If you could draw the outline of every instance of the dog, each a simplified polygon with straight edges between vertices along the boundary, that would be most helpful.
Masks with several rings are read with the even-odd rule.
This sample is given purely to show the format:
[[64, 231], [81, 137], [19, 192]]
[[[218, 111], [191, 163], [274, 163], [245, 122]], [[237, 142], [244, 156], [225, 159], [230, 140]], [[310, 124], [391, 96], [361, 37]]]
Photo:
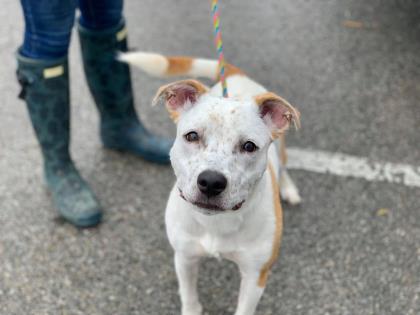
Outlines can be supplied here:
[[195, 78], [173, 82], [161, 87], [157, 92], [154, 102], [164, 101], [171, 118], [177, 123], [177, 134], [169, 156], [177, 179], [168, 199], [165, 215], [166, 230], [170, 243], [174, 250], [174, 258], [183, 315], [198, 315], [203, 313], [196, 287], [200, 256], [222, 257], [238, 264], [241, 275], [239, 298], [235, 315], [253, 315], [267, 283], [268, 274], [279, 253], [282, 231], [282, 209], [279, 196], [293, 205], [301, 201], [298, 190], [286, 170], [286, 152], [283, 133], [291, 126], [300, 127], [300, 114], [290, 103], [252, 80], [240, 69], [228, 64], [225, 70], [229, 94], [229, 98], [223, 98], [220, 82], [210, 88], [195, 79], [201, 77], [218, 80], [218, 61], [185, 57], [166, 57], [155, 53], [130, 52], [119, 55], [120, 60], [137, 67], [154, 76], [165, 77], [182, 75]]

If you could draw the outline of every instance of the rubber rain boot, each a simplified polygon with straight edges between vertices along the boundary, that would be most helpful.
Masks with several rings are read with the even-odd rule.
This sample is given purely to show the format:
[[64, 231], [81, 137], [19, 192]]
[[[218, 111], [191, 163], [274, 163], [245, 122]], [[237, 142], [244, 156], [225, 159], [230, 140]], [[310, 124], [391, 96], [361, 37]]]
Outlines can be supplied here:
[[81, 47], [83, 63], [86, 77], [89, 87], [100, 114], [101, 122], [100, 131], [101, 139], [105, 147], [121, 151], [132, 153], [152, 162], [163, 164], [169, 163], [169, 151], [173, 142], [168, 139], [151, 134], [142, 124], [135, 110], [130, 72], [128, 65], [116, 60], [117, 52], [122, 51], [127, 51], [127, 33], [124, 22], [124, 20], [111, 29], [100, 31], [88, 29], [79, 24], [78, 29]]
[[44, 172], [47, 185], [59, 214], [65, 219], [77, 227], [88, 227], [96, 225], [100, 222], [102, 215], [101, 208], [95, 196], [85, 181], [80, 175], [73, 162], [69, 152], [70, 134], [69, 130], [70, 109], [69, 82], [67, 58], [53, 61], [40, 61], [24, 57], [18, 53], [17, 57], [18, 63], [17, 76], [22, 88], [19, 97], [26, 101], [31, 121], [41, 148], [44, 162]]

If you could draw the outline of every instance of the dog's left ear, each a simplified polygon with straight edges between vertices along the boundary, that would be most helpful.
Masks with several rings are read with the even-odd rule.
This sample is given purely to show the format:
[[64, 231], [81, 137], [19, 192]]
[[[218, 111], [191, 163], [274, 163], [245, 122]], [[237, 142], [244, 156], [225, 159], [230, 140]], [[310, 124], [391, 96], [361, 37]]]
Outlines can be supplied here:
[[261, 116], [271, 130], [273, 138], [276, 138], [289, 128], [292, 123], [297, 130], [300, 126], [300, 114], [298, 110], [294, 108], [291, 104], [281, 97], [275, 94], [270, 92], [266, 92], [258, 95], [254, 97], [256, 103], [259, 107], [259, 111]]
[[183, 80], [171, 83], [163, 86], [159, 88], [155, 97], [154, 96], [153, 104], [155, 104], [162, 99], [164, 100], [167, 109], [172, 119], [177, 122], [180, 114], [184, 111], [188, 109], [195, 104], [200, 96], [209, 91], [209, 89], [199, 81], [190, 79], [191, 80]]

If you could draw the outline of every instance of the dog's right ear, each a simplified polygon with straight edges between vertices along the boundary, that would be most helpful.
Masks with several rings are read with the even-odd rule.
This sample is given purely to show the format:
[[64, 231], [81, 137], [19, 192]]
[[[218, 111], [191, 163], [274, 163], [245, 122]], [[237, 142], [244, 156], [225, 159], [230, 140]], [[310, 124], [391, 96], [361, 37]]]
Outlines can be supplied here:
[[183, 80], [171, 83], [163, 86], [159, 88], [155, 97], [154, 96], [153, 104], [157, 103], [163, 99], [171, 118], [176, 122], [178, 121], [180, 115], [183, 111], [187, 110], [196, 103], [199, 97], [209, 91], [209, 89], [199, 81], [190, 79], [191, 80]]

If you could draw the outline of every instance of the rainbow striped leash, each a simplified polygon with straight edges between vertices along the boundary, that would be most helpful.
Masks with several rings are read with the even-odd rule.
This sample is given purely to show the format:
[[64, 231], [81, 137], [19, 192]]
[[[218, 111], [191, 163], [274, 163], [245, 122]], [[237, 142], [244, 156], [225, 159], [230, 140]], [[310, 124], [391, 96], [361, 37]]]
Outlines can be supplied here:
[[221, 32], [220, 27], [220, 16], [218, 8], [218, 0], [212, 0], [212, 7], [213, 23], [215, 40], [216, 50], [217, 48], [218, 59], [219, 75], [222, 87], [223, 97], [228, 97], [227, 84], [225, 74], [225, 61], [223, 51], [223, 45]]

